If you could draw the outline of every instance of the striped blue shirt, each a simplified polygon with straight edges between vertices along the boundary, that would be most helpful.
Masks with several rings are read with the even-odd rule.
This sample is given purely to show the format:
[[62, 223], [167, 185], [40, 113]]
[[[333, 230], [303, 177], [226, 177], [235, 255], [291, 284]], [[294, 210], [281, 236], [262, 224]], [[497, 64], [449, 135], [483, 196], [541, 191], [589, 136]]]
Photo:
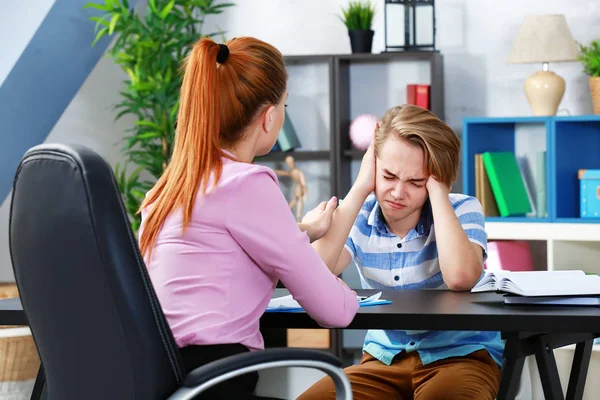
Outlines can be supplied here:
[[[447, 289], [440, 270], [435, 236], [433, 216], [430, 203], [426, 202], [416, 227], [409, 231], [405, 238], [399, 238], [389, 230], [382, 216], [380, 207], [374, 195], [370, 195], [362, 206], [349, 235], [345, 247], [350, 253], [359, 273], [362, 289]], [[389, 366], [395, 355], [402, 351], [410, 352], [417, 351], [424, 364], [450, 357], [463, 356], [485, 348], [497, 364], [501, 365], [504, 345], [499, 332], [477, 331], [441, 331], [369, 330], [362, 349]], [[484, 218], [480, 203], [476, 198], [460, 194], [449, 194], [449, 199], [458, 218], [470, 241], [481, 246], [484, 251], [484, 262], [487, 257], [487, 235], [484, 229]]]

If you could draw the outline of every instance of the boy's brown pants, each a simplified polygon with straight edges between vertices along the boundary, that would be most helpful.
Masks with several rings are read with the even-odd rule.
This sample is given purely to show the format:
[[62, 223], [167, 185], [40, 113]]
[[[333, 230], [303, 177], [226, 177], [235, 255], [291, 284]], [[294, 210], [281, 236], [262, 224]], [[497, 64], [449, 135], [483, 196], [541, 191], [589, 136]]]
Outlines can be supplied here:
[[[498, 366], [484, 349], [465, 356], [443, 359], [427, 365], [423, 365], [417, 352], [401, 353], [396, 356], [389, 367], [365, 352], [359, 364], [346, 368], [345, 371], [350, 380], [355, 400], [379, 399], [424, 400], [462, 400], [495, 400], [499, 388], [501, 373]], [[335, 399], [335, 389], [331, 378], [325, 377], [316, 383], [298, 398], [298, 400]]]

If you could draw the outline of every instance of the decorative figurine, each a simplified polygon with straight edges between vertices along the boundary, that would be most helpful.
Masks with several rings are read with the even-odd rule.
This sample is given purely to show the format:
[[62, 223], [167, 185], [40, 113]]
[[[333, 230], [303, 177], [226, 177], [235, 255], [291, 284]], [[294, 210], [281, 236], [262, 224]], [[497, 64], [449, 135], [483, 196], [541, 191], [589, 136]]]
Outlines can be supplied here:
[[306, 201], [308, 192], [304, 173], [296, 167], [294, 158], [290, 155], [285, 157], [285, 162], [289, 169], [290, 170], [275, 170], [275, 173], [279, 176], [283, 176], [290, 177], [293, 182], [293, 198], [289, 203], [290, 209], [296, 208], [296, 221], [301, 223], [304, 203]]

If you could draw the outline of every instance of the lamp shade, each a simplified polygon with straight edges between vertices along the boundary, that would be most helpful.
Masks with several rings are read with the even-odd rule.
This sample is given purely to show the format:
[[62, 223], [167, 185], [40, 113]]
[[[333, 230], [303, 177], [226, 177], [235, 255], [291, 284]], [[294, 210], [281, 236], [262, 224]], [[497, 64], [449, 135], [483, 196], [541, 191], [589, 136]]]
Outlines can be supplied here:
[[564, 15], [534, 15], [525, 17], [514, 42], [511, 54], [508, 62], [513, 64], [520, 63], [534, 63], [574, 61], [578, 59], [579, 53], [577, 45], [571, 33]]

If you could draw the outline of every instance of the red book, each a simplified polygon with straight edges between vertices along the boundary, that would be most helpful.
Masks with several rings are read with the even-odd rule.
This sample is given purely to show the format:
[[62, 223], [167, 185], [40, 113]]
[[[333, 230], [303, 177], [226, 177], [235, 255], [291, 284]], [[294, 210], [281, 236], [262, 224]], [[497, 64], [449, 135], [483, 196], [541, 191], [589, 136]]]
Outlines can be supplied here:
[[407, 87], [407, 104], [412, 104], [430, 110], [430, 85], [418, 84], [408, 84]]

